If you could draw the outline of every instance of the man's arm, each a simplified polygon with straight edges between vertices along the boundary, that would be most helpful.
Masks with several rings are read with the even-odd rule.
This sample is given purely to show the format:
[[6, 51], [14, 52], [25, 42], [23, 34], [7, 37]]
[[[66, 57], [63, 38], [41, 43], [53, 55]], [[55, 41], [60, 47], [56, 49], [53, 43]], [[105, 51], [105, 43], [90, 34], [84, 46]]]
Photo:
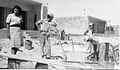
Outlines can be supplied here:
[[41, 25], [43, 22], [44, 21], [40, 20], [36, 22], [36, 25], [39, 31], [41, 30]]
[[88, 31], [87, 29], [84, 33], [85, 36], [88, 32]]
[[51, 22], [50, 24], [51, 26], [55, 26], [56, 27], [57, 26], [56, 22]]

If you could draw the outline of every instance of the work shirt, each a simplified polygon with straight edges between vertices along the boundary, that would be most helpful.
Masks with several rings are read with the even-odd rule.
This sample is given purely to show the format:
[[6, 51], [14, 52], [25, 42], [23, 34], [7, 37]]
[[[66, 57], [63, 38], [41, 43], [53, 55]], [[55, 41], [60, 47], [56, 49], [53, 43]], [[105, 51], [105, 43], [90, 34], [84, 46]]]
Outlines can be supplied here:
[[39, 26], [41, 31], [48, 31], [49, 27], [49, 24], [47, 20], [40, 20], [36, 23], [38, 23], [38, 27]]
[[88, 35], [88, 38], [92, 38], [93, 34], [93, 31], [89, 29], [84, 33], [87, 37]]
[[92, 35], [92, 30], [88, 30], [87, 36], [88, 34], [89, 38], [92, 38], [93, 34]]
[[38, 26], [39, 26], [42, 32], [42, 30], [44, 31], [51, 30], [49, 29], [53, 30], [55, 29], [54, 26], [54, 25], [58, 25], [56, 23], [51, 21], [52, 22], [48, 22], [45, 18], [45, 20], [41, 20], [37, 21]]
[[6, 19], [6, 23], [10, 23], [10, 25], [16, 25], [16, 24], [20, 25], [22, 23], [20, 22], [24, 22], [22, 20], [22, 16], [17, 16], [13, 13], [11, 14], [9, 14]]

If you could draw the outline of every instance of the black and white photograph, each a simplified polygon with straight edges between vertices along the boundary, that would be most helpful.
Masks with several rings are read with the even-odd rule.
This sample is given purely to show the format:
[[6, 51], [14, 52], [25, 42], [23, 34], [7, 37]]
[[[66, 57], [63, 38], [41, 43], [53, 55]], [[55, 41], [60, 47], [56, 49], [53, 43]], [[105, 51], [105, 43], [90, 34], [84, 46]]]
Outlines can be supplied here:
[[0, 0], [0, 69], [39, 69], [54, 70], [58, 69], [63, 70], [103, 70], [109, 69], [112, 70], [119, 70], [120, 68], [119, 62], [120, 57], [119, 55], [120, 49], [119, 51], [120, 39], [120, 0]]

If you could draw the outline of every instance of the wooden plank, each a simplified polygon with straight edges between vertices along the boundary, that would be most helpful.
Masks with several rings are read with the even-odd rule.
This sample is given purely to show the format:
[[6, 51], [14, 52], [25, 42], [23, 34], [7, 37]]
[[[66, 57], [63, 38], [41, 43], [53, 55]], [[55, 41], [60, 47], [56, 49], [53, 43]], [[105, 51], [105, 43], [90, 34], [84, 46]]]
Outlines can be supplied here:
[[3, 56], [14, 59], [23, 60], [36, 62], [40, 63], [53, 64], [60, 64], [61, 62], [62, 61], [48, 59], [37, 59], [29, 57], [24, 57], [26, 56], [21, 57], [13, 54], [1, 53], [0, 51], [0, 55]]
[[98, 64], [98, 62], [88, 61], [83, 62], [81, 61], [66, 61], [64, 62], [71, 63], [79, 63], [90, 64]]
[[4, 56], [9, 58], [21, 60], [31, 61], [40, 63], [44, 63], [50, 65], [54, 65], [66, 67], [79, 68], [84, 68], [84, 66], [82, 65], [78, 65], [76, 66], [75, 64], [71, 63], [63, 62], [58, 60], [44, 59], [38, 59], [27, 57], [20, 57], [16, 55], [3, 53], [0, 52], [0, 56]]

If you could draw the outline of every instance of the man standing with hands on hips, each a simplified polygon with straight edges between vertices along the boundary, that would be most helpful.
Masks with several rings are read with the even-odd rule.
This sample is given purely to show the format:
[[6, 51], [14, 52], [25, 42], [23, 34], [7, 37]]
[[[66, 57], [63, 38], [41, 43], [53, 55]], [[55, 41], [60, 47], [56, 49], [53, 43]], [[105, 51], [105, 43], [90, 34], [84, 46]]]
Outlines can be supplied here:
[[50, 59], [51, 57], [51, 52], [50, 39], [49, 40], [50, 34], [50, 24], [53, 24], [52, 20], [54, 17], [54, 15], [52, 14], [47, 14], [47, 18], [42, 20], [38, 20], [36, 23], [38, 30], [39, 28], [40, 34], [39, 38], [40, 44], [40, 50], [42, 58], [45, 57], [46, 59]]

